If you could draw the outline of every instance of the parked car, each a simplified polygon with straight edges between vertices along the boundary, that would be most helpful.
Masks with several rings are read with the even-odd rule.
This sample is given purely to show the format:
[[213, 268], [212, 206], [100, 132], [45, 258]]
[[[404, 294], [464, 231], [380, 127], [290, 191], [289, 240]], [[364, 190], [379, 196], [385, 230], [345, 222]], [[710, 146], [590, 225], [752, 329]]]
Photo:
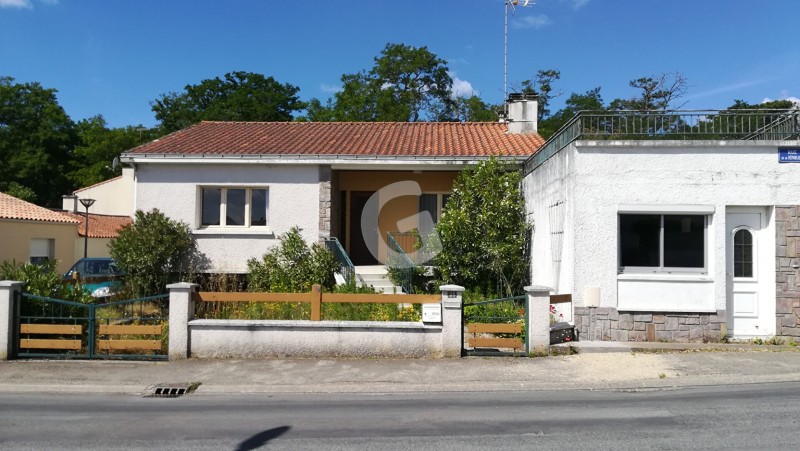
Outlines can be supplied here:
[[119, 269], [111, 258], [81, 258], [62, 276], [66, 280], [79, 279], [83, 285], [84, 289], [94, 298], [106, 298], [116, 293], [123, 285], [124, 272]]

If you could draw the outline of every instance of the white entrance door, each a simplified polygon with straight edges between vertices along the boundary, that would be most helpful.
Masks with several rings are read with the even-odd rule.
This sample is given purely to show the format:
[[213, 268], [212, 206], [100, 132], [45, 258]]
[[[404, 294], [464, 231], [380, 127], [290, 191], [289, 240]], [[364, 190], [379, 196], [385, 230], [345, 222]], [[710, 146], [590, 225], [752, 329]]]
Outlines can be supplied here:
[[775, 320], [775, 313], [769, 293], [769, 271], [773, 270], [769, 264], [769, 251], [766, 238], [767, 221], [765, 209], [752, 209], [740, 212], [735, 210], [726, 214], [727, 292], [728, 337], [745, 339], [755, 337], [763, 337], [774, 334]]

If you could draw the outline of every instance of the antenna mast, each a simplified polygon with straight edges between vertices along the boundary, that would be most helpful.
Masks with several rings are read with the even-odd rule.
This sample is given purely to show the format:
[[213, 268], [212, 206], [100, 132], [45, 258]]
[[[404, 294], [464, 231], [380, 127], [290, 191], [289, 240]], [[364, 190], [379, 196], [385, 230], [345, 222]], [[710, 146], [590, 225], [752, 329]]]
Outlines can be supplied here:
[[504, 112], [507, 116], [507, 102], [508, 97], [507, 86], [507, 74], [508, 52], [508, 16], [509, 8], [511, 8], [512, 14], [515, 12], [515, 7], [520, 6], [524, 7], [533, 6], [533, 3], [529, 0], [524, 0], [521, 6], [519, 0], [504, 0], [505, 13], [504, 18], [504, 78], [503, 82], [504, 96], [503, 100], [504, 108]]

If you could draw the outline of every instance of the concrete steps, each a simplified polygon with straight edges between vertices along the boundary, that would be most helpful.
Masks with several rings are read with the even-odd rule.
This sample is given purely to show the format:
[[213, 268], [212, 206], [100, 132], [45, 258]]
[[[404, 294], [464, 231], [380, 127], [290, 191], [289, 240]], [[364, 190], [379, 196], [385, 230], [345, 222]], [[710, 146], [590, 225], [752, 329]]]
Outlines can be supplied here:
[[402, 287], [394, 285], [388, 278], [388, 269], [382, 265], [370, 265], [368, 266], [355, 266], [356, 282], [358, 286], [370, 286], [374, 287], [376, 291], [389, 294], [404, 294]]

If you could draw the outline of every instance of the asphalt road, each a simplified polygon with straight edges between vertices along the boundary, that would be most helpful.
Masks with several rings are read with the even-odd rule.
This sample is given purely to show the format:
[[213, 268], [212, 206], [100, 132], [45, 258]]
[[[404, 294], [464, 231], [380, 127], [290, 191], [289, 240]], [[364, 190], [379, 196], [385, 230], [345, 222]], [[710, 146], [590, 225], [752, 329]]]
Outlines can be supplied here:
[[607, 391], [549, 391], [364, 394], [194, 394], [175, 399], [153, 398], [114, 394], [0, 394], [0, 449], [110, 450], [115, 449], [243, 450], [258, 449], [455, 449], [798, 449], [800, 418], [800, 382], [694, 387], [674, 389]]

